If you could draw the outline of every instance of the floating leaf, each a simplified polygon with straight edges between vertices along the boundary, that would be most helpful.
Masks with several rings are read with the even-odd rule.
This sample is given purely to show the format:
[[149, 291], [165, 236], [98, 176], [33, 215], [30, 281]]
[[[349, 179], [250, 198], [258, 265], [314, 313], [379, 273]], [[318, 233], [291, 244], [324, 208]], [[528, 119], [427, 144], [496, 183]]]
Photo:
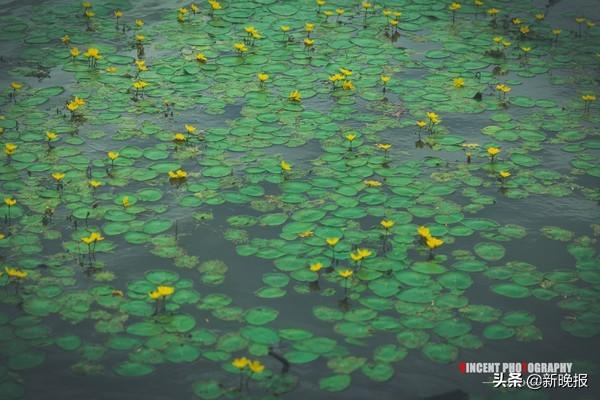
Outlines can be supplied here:
[[488, 261], [495, 261], [499, 260], [503, 258], [505, 254], [505, 248], [497, 243], [478, 243], [474, 248], [477, 255], [484, 259]]
[[327, 377], [319, 379], [319, 385], [320, 389], [330, 392], [336, 392], [341, 391], [345, 389], [350, 385], [351, 379], [350, 375], [342, 374], [334, 375]]

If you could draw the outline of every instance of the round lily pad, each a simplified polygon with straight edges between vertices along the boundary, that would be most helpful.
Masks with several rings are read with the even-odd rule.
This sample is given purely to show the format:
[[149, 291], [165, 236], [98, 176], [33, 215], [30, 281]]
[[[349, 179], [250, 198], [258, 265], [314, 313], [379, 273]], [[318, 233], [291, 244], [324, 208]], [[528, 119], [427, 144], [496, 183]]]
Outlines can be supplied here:
[[474, 249], [477, 255], [484, 259], [488, 261], [495, 261], [499, 260], [503, 258], [505, 254], [505, 248], [501, 245], [496, 243], [482, 242], [484, 243], [479, 243], [475, 245]]

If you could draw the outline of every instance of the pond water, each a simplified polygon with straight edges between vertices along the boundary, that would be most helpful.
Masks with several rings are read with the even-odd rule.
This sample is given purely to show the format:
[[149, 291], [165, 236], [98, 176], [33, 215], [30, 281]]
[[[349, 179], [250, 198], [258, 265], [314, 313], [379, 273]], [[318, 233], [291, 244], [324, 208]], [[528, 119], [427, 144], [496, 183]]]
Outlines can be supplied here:
[[[3, 95], [0, 105], [0, 269], [0, 399], [367, 399], [421, 399], [425, 398], [520, 399], [600, 398], [598, 338], [600, 334], [599, 189], [600, 116], [597, 100], [600, 66], [599, 1], [493, 1], [453, 3], [434, 0], [358, 1], [267, 0], [204, 2], [114, 0], [85, 3], [68, 1], [0, 2], [0, 85]], [[459, 362], [573, 362], [574, 372], [588, 374], [587, 389], [492, 388], [492, 374], [461, 374]]]

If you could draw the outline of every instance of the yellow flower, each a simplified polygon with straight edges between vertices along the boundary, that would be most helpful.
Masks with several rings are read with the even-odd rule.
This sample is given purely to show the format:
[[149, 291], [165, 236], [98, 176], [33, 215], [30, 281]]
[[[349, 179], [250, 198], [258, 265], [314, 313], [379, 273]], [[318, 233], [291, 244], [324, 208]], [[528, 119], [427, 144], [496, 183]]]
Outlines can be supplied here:
[[326, 4], [326, 1], [324, 0], [316, 0], [316, 4], [319, 6], [322, 6]]
[[65, 174], [60, 172], [55, 172], [51, 174], [52, 178], [57, 182], [59, 182], [63, 180], [65, 176]]
[[236, 50], [240, 53], [244, 53], [248, 51], [248, 49], [244, 43], [235, 43], [234, 46], [235, 50]]
[[345, 135], [346, 140], [350, 142], [352, 142], [356, 139], [357, 135], [355, 134], [349, 134]]
[[71, 57], [75, 58], [79, 56], [80, 54], [80, 52], [78, 48], [76, 47], [71, 47], [70, 49], [70, 53]]
[[117, 68], [113, 66], [110, 66], [105, 69], [105, 71], [108, 73], [115, 73], [117, 72]]
[[269, 75], [265, 73], [258, 73], [257, 77], [260, 82], [265, 82], [269, 79]]
[[392, 228], [395, 224], [396, 223], [392, 220], [388, 220], [384, 219], [385, 220], [380, 221], [380, 225], [385, 229], [388, 230]]
[[545, 19], [545, 15], [542, 13], [537, 13], [539, 14], [535, 14], [535, 16], [534, 16], [536, 20], [537, 21], [541, 21]]
[[314, 236], [314, 232], [310, 230], [306, 231], [304, 231], [297, 234], [299, 238], [305, 238]]
[[178, 9], [178, 13], [182, 14], [183, 15], [187, 14], [188, 13], [188, 9], [184, 7], [182, 7]]
[[350, 278], [353, 274], [353, 271], [350, 269], [347, 269], [339, 271], [339, 275], [343, 278], [346, 279]]
[[62, 37], [61, 38], [61, 42], [66, 45], [70, 43], [70, 36], [67, 34], [66, 34]]
[[497, 44], [498, 44], [502, 42], [503, 38], [499, 36], [495, 36], [493, 39], [493, 41]]
[[557, 28], [556, 28], [552, 30], [552, 32], [555, 36], [559, 36], [561, 34], [562, 30]]
[[196, 61], [200, 62], [201, 63], [206, 63], [208, 60], [206, 56], [202, 53], [197, 53], [196, 56]]
[[312, 32], [314, 29], [314, 24], [312, 23], [305, 23], [305, 31], [308, 33]]
[[339, 69], [341, 73], [345, 76], [351, 76], [353, 72], [351, 72], [353, 71], [345, 68], [341, 68]]
[[366, 258], [372, 255], [372, 251], [368, 250], [370, 249], [359, 248], [357, 251], [357, 252], [362, 258]]
[[520, 27], [520, 31], [522, 34], [526, 34], [530, 32], [530, 27], [525, 25]]
[[502, 42], [503, 47], [507, 48], [508, 47], [512, 44], [510, 41], [504, 40]]
[[444, 242], [443, 240], [431, 236], [426, 239], [426, 244], [428, 248], [432, 250], [436, 248], [441, 246]]
[[10, 86], [14, 91], [16, 91], [20, 90], [23, 86], [23, 84], [18, 82], [12, 82], [11, 81]]
[[250, 34], [249, 35], [255, 32], [259, 32], [258, 31], [254, 26], [247, 26], [243, 29], [245, 29], [246, 33]]
[[73, 112], [77, 110], [80, 107], [78, 103], [74, 101], [68, 102], [66, 106], [69, 111]]
[[95, 16], [95, 12], [89, 9], [87, 9], [84, 14], [86, 18], [90, 18]]
[[386, 75], [382, 75], [381, 74], [380, 79], [385, 86], [391, 79], [391, 76]]
[[499, 174], [500, 178], [504, 179], [510, 177], [511, 175], [511, 173], [507, 171], [500, 171]]
[[27, 277], [28, 273], [19, 269], [15, 268], [5, 267], [5, 271], [9, 278], [23, 279]]
[[484, 2], [481, 0], [474, 0], [474, 4], [476, 7], [480, 7], [484, 5]]
[[199, 12], [200, 8], [195, 4], [193, 2], [190, 6], [190, 8], [194, 14], [198, 12]]
[[164, 297], [172, 295], [175, 291], [175, 288], [170, 286], [158, 286], [157, 289], [160, 295]]
[[85, 2], [82, 2], [82, 6], [84, 9], [91, 8], [92, 6], [91, 2], [87, 1], [83, 1]]
[[46, 132], [46, 137], [48, 141], [51, 141], [57, 139], [58, 135], [56, 133], [49, 131]]
[[314, 44], [314, 40], [309, 38], [305, 38], [303, 42], [306, 47], [312, 47]]
[[441, 121], [438, 115], [434, 112], [427, 112], [427, 117], [433, 125], [437, 124]]
[[449, 10], [455, 12], [453, 11], [458, 11], [462, 7], [460, 3], [456, 2], [450, 3]]
[[575, 18], [576, 23], [581, 24], [585, 22], [586, 20], [586, 18], [578, 16], [578, 17]]
[[85, 100], [76, 96], [75, 97], [73, 101], [73, 102], [79, 106], [82, 106], [86, 104]]
[[527, 53], [531, 51], [533, 49], [530, 47], [521, 47], [521, 50], [525, 53]]
[[422, 120], [418, 120], [417, 119], [416, 124], [419, 128], [425, 128], [427, 125], [428, 124], [424, 121]]
[[364, 183], [366, 185], [369, 187], [378, 187], [382, 186], [382, 183], [376, 180], [365, 180]]
[[417, 232], [419, 236], [425, 239], [432, 236], [431, 235], [430, 231], [427, 227], [423, 226], [419, 226], [417, 229]]
[[290, 30], [290, 26], [286, 25], [281, 25], [280, 28], [281, 31], [284, 32], [288, 32]]
[[256, 360], [255, 361], [251, 361], [248, 365], [250, 369], [253, 373], [261, 373], [264, 371], [265, 367], [260, 361]]
[[361, 5], [363, 9], [367, 10], [371, 8], [372, 8], [372, 3], [371, 3], [367, 1], [363, 1]]
[[501, 149], [497, 147], [489, 147], [487, 150], [487, 154], [492, 158], [501, 152]]
[[185, 124], [184, 127], [186, 131], [190, 134], [193, 134], [198, 129], [193, 126], [194, 125], [189, 124]]
[[4, 151], [7, 156], [10, 156], [14, 154], [18, 146], [12, 143], [7, 143], [6, 142]]
[[182, 169], [179, 169], [175, 171], [169, 171], [168, 174], [170, 179], [186, 179], [187, 177], [187, 173], [186, 171]]
[[157, 300], [161, 298], [162, 297], [160, 293], [156, 290], [153, 291], [148, 293], [150, 298], [153, 300]]
[[350, 253], [350, 255], [351, 259], [355, 262], [358, 262], [362, 260], [363, 258], [361, 254], [357, 252], [353, 253]]
[[135, 60], [136, 67], [138, 71], [142, 72], [143, 71], [147, 71], [148, 69], [145, 63], [145, 60]]
[[177, 142], [185, 142], [187, 140], [185, 135], [181, 133], [176, 133], [173, 140]]
[[318, 262], [316, 263], [310, 264], [309, 269], [310, 267], [310, 271], [315, 272], [316, 272], [320, 271], [323, 267], [324, 266], [320, 263]]
[[[0, 240], [6, 239], [5, 238], [6, 236], [2, 233], [0, 231]], [[1, 277], [1, 273], [0, 275]]]
[[343, 83], [342, 88], [345, 90], [354, 90], [355, 87], [354, 86], [353, 82], [350, 80], [345, 80]]
[[129, 200], [128, 196], [124, 196], [122, 199], [122, 203], [123, 207], [127, 208], [128, 207], [131, 205]]
[[232, 365], [236, 368], [240, 370], [241, 370], [247, 367], [250, 362], [250, 360], [245, 357], [241, 357], [243, 358], [236, 358], [232, 361]]
[[510, 92], [512, 89], [508, 86], [504, 84], [497, 84], [496, 86], [496, 90], [501, 92], [505, 94]]
[[301, 101], [301, 94], [298, 90], [294, 90], [289, 94], [288, 98], [290, 101], [299, 102]]
[[85, 244], [89, 246], [90, 245], [94, 242], [94, 237], [93, 239], [90, 235], [89, 237], [84, 236], [79, 239]]
[[88, 48], [86, 52], [85, 51], [84, 56], [88, 58], [92, 58], [98, 60], [102, 58], [99, 49], [95, 48]]
[[117, 18], [119, 18], [123, 16], [123, 12], [120, 10], [115, 10], [114, 12], [114, 16]]
[[492, 16], [496, 16], [500, 11], [499, 9], [495, 8], [490, 8], [486, 11], [488, 15]]
[[334, 247], [339, 243], [340, 239], [339, 237], [329, 237], [331, 238], [326, 238], [326, 242], [328, 246], [333, 247]]
[[375, 146], [379, 149], [384, 151], [385, 152], [389, 151], [391, 149], [392, 145], [387, 143], [377, 143]]
[[346, 12], [345, 11], [343, 8], [336, 8], [336, 11], [335, 9], [336, 14], [341, 16], [342, 15]]
[[136, 19], [135, 21], [135, 25], [138, 27], [142, 27], [144, 24], [144, 20], [142, 19]]
[[135, 40], [138, 42], [143, 42], [145, 40], [145, 36], [141, 34], [136, 34], [135, 36]]
[[90, 237], [92, 241], [97, 242], [101, 241], [105, 239], [101, 234], [96, 232], [92, 232], [89, 237]]
[[520, 25], [522, 22], [523, 21], [519, 18], [513, 18], [511, 22], [515, 25]]
[[581, 97], [584, 102], [592, 102], [597, 100], [597, 99], [596, 95], [590, 94], [586, 94], [588, 95], [582, 95]]
[[102, 186], [102, 183], [99, 181], [95, 180], [91, 180], [88, 182], [88, 186], [94, 189], [98, 188], [98, 187]]
[[341, 74], [338, 73], [330, 75], [328, 79], [335, 84], [335, 82], [339, 81], [344, 79], [344, 76]]
[[211, 7], [212, 10], [220, 10], [222, 8], [220, 3], [218, 1], [210, 0], [209, 3]]
[[281, 166], [282, 171], [284, 171], [288, 172], [292, 170], [292, 166], [284, 160], [283, 159], [280, 163], [280, 168]]
[[17, 204], [17, 200], [11, 197], [5, 197], [4, 199], [4, 203], [9, 207], [11, 207]]
[[108, 158], [113, 161], [117, 159], [119, 157], [119, 153], [118, 152], [110, 151], [107, 154]]
[[465, 82], [464, 79], [459, 77], [460, 78], [454, 78], [453, 80], [453, 84], [455, 88], [460, 88], [464, 87]]
[[132, 85], [136, 90], [139, 90], [143, 89], [148, 86], [148, 84], [147, 82], [142, 80], [137, 80], [139, 81], [135, 81]]

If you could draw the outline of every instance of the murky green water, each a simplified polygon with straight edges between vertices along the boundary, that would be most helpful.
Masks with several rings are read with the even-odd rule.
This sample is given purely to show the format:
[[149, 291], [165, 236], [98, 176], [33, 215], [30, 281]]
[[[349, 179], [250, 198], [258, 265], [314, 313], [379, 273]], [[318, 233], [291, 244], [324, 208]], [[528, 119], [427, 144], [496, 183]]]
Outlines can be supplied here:
[[[585, 95], [597, 95], [600, 66], [597, 1], [509, 2], [462, 3], [453, 23], [450, 2], [427, 0], [373, 2], [366, 12], [361, 2], [328, 2], [256, 0], [222, 2], [215, 12], [203, 1], [195, 15], [189, 2], [93, 2], [88, 10], [78, 2], [49, 1], [32, 4], [4, 1], [0, 14], [1, 145], [0, 176], [0, 267], [0, 399], [205, 399], [228, 398], [269, 399], [418, 399], [458, 390], [474, 398], [597, 398], [600, 270], [598, 259], [599, 103]], [[491, 390], [488, 375], [462, 375], [457, 366], [464, 361], [573, 361], [576, 372], [590, 373], [588, 390]], [[244, 386], [232, 361], [242, 356], [262, 363], [262, 373], [243, 368]], [[416, 231], [420, 225], [444, 243], [431, 251]], [[173, 288], [161, 309], [149, 295], [161, 285]], [[92, 47], [101, 52], [95, 68], [85, 54]], [[372, 252], [358, 263], [350, 258], [361, 248]], [[140, 71], [134, 60], [144, 60], [147, 70]], [[494, 25], [489, 8], [500, 9]], [[381, 226], [382, 219], [394, 222], [388, 231]], [[511, 88], [504, 98], [497, 84]], [[325, 240], [340, 238], [333, 250]], [[184, 170], [186, 178], [168, 178]], [[488, 149], [501, 149], [492, 159]], [[119, 153], [113, 163], [107, 153]]]

